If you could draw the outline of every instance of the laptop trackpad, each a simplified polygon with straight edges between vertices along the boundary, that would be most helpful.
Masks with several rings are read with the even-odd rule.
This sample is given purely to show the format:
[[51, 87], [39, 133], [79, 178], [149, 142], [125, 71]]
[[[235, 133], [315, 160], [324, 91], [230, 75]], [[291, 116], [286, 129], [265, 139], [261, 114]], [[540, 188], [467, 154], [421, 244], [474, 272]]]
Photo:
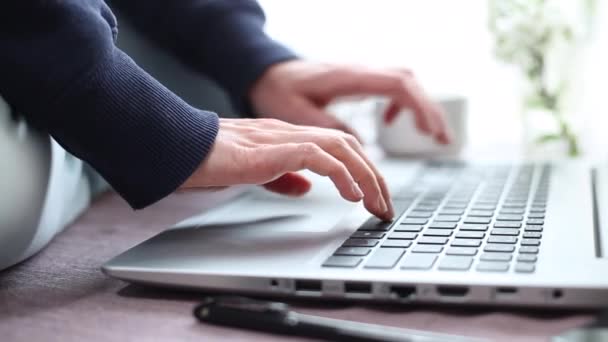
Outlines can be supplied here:
[[198, 226], [202, 229], [220, 229], [224, 227], [231, 230], [243, 228], [241, 233], [246, 235], [264, 233], [309, 232], [325, 232], [333, 228], [345, 214], [353, 210], [356, 205], [340, 199], [337, 194], [327, 191], [313, 191], [302, 198], [290, 198], [270, 193], [261, 189], [256, 189], [234, 200], [230, 203], [214, 209], [198, 216], [192, 217], [178, 224], [177, 227], [187, 227]]

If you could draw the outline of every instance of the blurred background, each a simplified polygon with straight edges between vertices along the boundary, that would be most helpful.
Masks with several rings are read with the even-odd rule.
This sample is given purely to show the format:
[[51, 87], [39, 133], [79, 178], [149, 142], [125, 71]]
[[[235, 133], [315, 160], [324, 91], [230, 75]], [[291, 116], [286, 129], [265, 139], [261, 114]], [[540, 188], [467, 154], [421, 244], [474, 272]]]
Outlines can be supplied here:
[[[304, 1], [259, 0], [267, 15], [267, 32], [303, 56], [317, 60], [332, 62], [346, 62], [382, 66], [404, 66], [413, 70], [426, 89], [433, 94], [459, 94], [467, 97], [469, 109], [469, 145], [475, 152], [494, 151], [502, 145], [512, 145], [522, 140], [524, 126], [522, 122], [522, 91], [524, 80], [517, 67], [498, 59], [494, 51], [495, 37], [489, 27], [490, 1], [460, 1], [438, 0], [416, 1], [367, 0], [345, 1], [310, 0]], [[593, 10], [593, 22], [573, 23], [591, 26], [591, 34], [585, 38], [585, 43], [577, 45], [575, 69], [570, 83], [572, 101], [568, 107], [568, 114], [580, 135], [580, 144], [588, 157], [605, 158], [601, 147], [607, 145], [604, 131], [607, 126], [605, 84], [608, 73], [608, 27], [605, 22], [608, 8], [605, 1], [597, 1]], [[569, 0], [571, 4], [582, 4], [583, 0]]]

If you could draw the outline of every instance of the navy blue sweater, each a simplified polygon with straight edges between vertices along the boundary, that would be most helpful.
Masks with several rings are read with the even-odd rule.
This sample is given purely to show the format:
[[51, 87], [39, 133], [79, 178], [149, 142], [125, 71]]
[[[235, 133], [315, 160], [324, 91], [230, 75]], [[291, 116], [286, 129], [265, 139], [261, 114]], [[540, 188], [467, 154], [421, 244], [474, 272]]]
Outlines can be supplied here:
[[[0, 6], [0, 95], [33, 125], [48, 133], [68, 151], [87, 162], [97, 170], [133, 208], [142, 208], [172, 193], [189, 177], [204, 160], [215, 140], [219, 128], [216, 114], [191, 107], [140, 68], [124, 53], [114, 46], [118, 32], [116, 18], [103, 0], [4, 0]], [[269, 65], [295, 57], [290, 51], [273, 41], [263, 32], [264, 16], [256, 2], [245, 0], [115, 0], [112, 5], [120, 8], [138, 28], [181, 58], [184, 62], [218, 82], [239, 106], [246, 102], [249, 88]]]

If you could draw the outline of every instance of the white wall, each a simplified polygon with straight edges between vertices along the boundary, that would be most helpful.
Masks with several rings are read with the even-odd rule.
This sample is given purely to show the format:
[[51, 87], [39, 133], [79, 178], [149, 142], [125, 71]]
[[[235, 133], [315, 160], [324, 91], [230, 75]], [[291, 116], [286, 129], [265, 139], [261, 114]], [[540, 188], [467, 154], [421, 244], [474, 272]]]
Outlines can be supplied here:
[[[375, 65], [404, 66], [412, 68], [429, 92], [442, 93], [456, 93], [466, 95], [470, 101], [472, 143], [507, 142], [519, 139], [521, 127], [520, 121], [518, 75], [515, 69], [495, 61], [492, 52], [492, 40], [487, 28], [487, 9], [485, 1], [461, 1], [439, 0], [416, 1], [410, 0], [308, 0], [304, 1], [260, 0], [268, 16], [267, 31], [274, 37], [308, 58], [326, 61], [363, 63]], [[596, 104], [601, 98], [603, 79], [608, 77], [606, 59], [606, 25], [598, 18], [602, 30], [596, 36], [597, 43], [593, 46], [584, 77], [586, 107], [594, 107], [596, 113], [605, 108]], [[595, 122], [601, 121], [605, 128], [603, 116], [596, 114]], [[591, 128], [587, 127], [586, 133], [591, 133]]]

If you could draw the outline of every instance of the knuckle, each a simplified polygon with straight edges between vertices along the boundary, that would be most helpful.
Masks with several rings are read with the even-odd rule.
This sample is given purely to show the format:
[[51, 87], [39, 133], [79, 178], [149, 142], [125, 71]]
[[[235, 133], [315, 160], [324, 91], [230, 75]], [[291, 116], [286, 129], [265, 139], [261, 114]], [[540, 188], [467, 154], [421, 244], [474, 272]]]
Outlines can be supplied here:
[[342, 151], [343, 151], [349, 148], [349, 145], [345, 138], [341, 136], [334, 136], [329, 139], [328, 144], [331, 149], [337, 152]]
[[344, 133], [343, 138], [345, 142], [351, 146], [356, 146], [360, 143], [358, 141], [353, 134], [348, 133]]
[[339, 162], [333, 162], [328, 168], [328, 176], [333, 177], [343, 177], [347, 175], [348, 174], [347, 170], [345, 166]]
[[258, 120], [262, 120], [262, 124], [269, 127], [277, 127], [282, 125], [283, 123], [283, 122], [275, 118], [264, 118]]
[[321, 150], [319, 146], [313, 143], [309, 142], [305, 143], [303, 143], [298, 146], [299, 151], [303, 154], [308, 156], [320, 154], [319, 153]]

